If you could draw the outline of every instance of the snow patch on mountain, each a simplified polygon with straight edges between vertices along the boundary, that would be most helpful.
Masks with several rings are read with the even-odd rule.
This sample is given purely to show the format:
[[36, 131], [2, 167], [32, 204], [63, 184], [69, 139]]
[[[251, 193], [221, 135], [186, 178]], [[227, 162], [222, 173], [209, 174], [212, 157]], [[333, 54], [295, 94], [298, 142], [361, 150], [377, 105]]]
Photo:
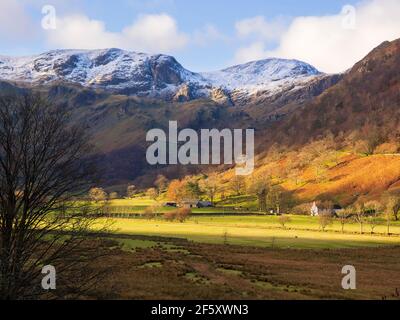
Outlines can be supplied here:
[[161, 55], [150, 55], [142, 53], [130, 52], [118, 49], [108, 49], [106, 50], [56, 50], [35, 56], [16, 58], [0, 56], [0, 78], [6, 80], [30, 82], [36, 84], [45, 84], [60, 80], [68, 81], [86, 86], [103, 87], [107, 89], [125, 89], [130, 88], [139, 92], [167, 89], [169, 85], [179, 85], [185, 82], [201, 82], [200, 76], [185, 69], [171, 56]]
[[177, 95], [182, 99], [182, 95], [186, 95], [191, 98], [206, 97], [213, 97], [217, 89], [219, 97], [223, 94], [241, 97], [256, 94], [260, 91], [272, 95], [284, 90], [302, 87], [321, 73], [310, 65], [297, 60], [269, 59], [257, 61], [231, 67], [220, 71], [204, 73], [194, 73], [184, 68], [173, 57], [165, 55], [151, 55], [142, 53], [130, 52], [118, 49], [107, 49], [103, 50], [55, 50], [34, 56], [22, 57], [12, 57], [0, 56], [0, 79], [11, 81], [27, 82], [36, 85], [47, 84], [57, 81], [65, 81], [79, 84], [83, 86], [113, 90], [126, 94], [143, 96], [160, 97], [171, 99]]
[[289, 85], [295, 84], [299, 85], [322, 74], [319, 71], [310, 65], [300, 61], [280, 59], [273, 58], [251, 62], [244, 64], [235, 66], [219, 71], [207, 73], [203, 73], [202, 76], [210, 81], [212, 85], [226, 88], [231, 91], [245, 91], [251, 94], [261, 91], [269, 91], [272, 93], [285, 88]]

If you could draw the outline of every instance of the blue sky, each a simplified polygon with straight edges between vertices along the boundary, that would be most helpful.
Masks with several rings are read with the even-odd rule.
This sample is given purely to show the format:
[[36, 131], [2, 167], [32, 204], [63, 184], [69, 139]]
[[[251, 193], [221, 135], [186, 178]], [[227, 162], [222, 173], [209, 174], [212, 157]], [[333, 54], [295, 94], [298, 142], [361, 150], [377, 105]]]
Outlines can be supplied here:
[[[173, 55], [187, 68], [194, 71], [206, 71], [222, 68], [234, 64], [273, 56], [285, 58], [294, 58], [308, 62], [327, 72], [338, 72], [343, 71], [361, 58], [382, 41], [400, 37], [399, 27], [400, 5], [398, 0], [365, 0], [361, 1], [343, 0], [322, 1], [318, 0], [282, 0], [278, 1], [256, 0], [118, 0], [111, 1], [97, 0], [2, 0], [0, 6], [0, 54], [9, 55], [25, 55], [37, 53], [56, 48], [78, 48], [89, 49], [116, 46], [124, 49], [154, 53], [165, 53]], [[53, 5], [56, 15], [56, 29], [44, 30], [41, 25], [44, 16], [41, 11], [44, 4]], [[343, 27], [343, 19], [353, 19], [349, 27]], [[342, 11], [345, 5], [348, 10]]]

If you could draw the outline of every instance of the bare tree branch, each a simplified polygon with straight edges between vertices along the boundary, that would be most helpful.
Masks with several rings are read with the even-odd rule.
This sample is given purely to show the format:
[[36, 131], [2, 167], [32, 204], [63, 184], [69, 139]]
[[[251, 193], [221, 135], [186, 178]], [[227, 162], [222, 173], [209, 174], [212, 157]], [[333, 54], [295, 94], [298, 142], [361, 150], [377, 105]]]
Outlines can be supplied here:
[[[88, 160], [91, 149], [88, 138], [82, 128], [71, 123], [67, 111], [56, 107], [46, 102], [37, 95], [0, 97], [0, 299], [27, 299], [43, 294], [40, 285], [41, 267], [51, 264], [56, 267], [58, 276], [64, 271], [81, 268], [84, 262], [79, 260], [79, 251], [87, 239], [87, 234], [98, 217], [97, 211], [91, 205], [79, 199], [95, 184], [96, 172], [94, 164]], [[60, 232], [67, 229], [68, 233]], [[91, 250], [96, 253], [96, 247]]]

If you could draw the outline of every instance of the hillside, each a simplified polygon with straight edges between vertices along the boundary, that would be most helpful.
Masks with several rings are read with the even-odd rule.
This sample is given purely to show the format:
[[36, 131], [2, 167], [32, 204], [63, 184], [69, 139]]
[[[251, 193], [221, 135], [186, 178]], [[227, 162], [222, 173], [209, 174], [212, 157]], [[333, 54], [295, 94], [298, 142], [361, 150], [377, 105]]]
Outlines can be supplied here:
[[392, 42], [386, 42], [375, 49], [343, 76], [342, 80], [311, 101], [299, 107], [296, 111], [265, 129], [258, 143], [259, 164], [257, 172], [267, 172], [276, 178], [283, 188], [294, 195], [299, 201], [311, 201], [315, 199], [334, 199], [342, 203], [351, 203], [362, 197], [374, 199], [388, 191], [397, 192], [400, 182], [400, 158], [398, 154], [400, 150], [400, 107], [400, 39]]
[[74, 121], [82, 123], [88, 128], [96, 149], [95, 157], [99, 159], [104, 175], [103, 184], [108, 185], [121, 185], [130, 183], [139, 178], [136, 183], [150, 185], [160, 171], [166, 172], [169, 177], [179, 177], [198, 172], [204, 168], [176, 166], [160, 168], [149, 167], [145, 161], [146, 137], [147, 131], [154, 128], [168, 128], [168, 120], [177, 120], [181, 128], [192, 128], [196, 130], [204, 128], [243, 128], [254, 127], [260, 130], [272, 124], [278, 118], [294, 110], [340, 80], [340, 76], [323, 75], [310, 65], [294, 60], [268, 59], [232, 67], [222, 71], [204, 74], [193, 73], [183, 68], [173, 57], [160, 55], [148, 55], [115, 49], [86, 51], [78, 50], [59, 50], [25, 58], [0, 57], [0, 78], [8, 80], [0, 82], [0, 91], [5, 94], [12, 91], [31, 90], [38, 91], [60, 107], [70, 110]]
[[361, 138], [372, 139], [377, 135], [382, 141], [397, 141], [399, 136], [400, 104], [400, 39], [392, 42], [385, 42], [375, 49], [349, 71], [340, 82], [328, 89], [322, 94], [290, 116], [275, 125], [269, 135], [271, 141], [279, 141], [289, 146], [300, 145], [304, 144], [311, 140], [325, 135], [326, 131], [330, 131], [335, 137], [344, 136], [354, 133], [359, 134]]
[[[375, 200], [381, 200], [385, 194], [400, 194], [400, 155], [390, 155], [378, 154], [367, 157], [349, 152], [339, 152], [335, 151], [327, 152], [319, 158], [312, 159], [312, 153], [306, 148], [299, 151], [281, 154], [278, 159], [267, 161], [268, 157], [258, 161], [259, 165], [252, 176], [245, 179], [247, 187], [252, 184], [253, 179], [271, 179], [271, 183], [290, 199], [290, 206], [296, 206], [302, 203], [311, 203], [315, 201], [327, 201], [346, 206], [354, 203], [361, 199], [365, 202]], [[218, 180], [225, 195], [233, 195], [231, 184], [234, 174], [233, 170], [229, 170], [218, 175]], [[256, 198], [252, 197], [252, 206], [256, 205]], [[247, 200], [243, 203], [244, 207], [249, 204]], [[308, 205], [306, 213], [310, 209]]]
[[[102, 184], [111, 188], [118, 185], [123, 191], [130, 182], [145, 187], [151, 186], [159, 173], [172, 179], [215, 170], [219, 171], [222, 185], [231, 173], [226, 168], [181, 166], [149, 167], [145, 160], [145, 136], [147, 131], [154, 128], [167, 128], [168, 120], [177, 120], [181, 128], [256, 128], [257, 175], [269, 175], [298, 201], [309, 201], [316, 198], [333, 198], [349, 204], [361, 196], [376, 197], [388, 190], [396, 190], [400, 176], [398, 169], [400, 102], [400, 40], [382, 44], [344, 75], [323, 75], [311, 66], [295, 60], [267, 59], [211, 73], [196, 74], [186, 70], [172, 57], [142, 55], [114, 49], [103, 51], [58, 51], [46, 54], [53, 55], [53, 60], [35, 57], [36, 69], [31, 67], [27, 57], [21, 60], [1, 57], [0, 74], [8, 74], [11, 81], [0, 82], [0, 90], [5, 93], [15, 90], [35, 90], [41, 92], [59, 106], [70, 110], [74, 120], [85, 124], [97, 149], [96, 154], [104, 174]], [[187, 81], [197, 85], [207, 78], [207, 88], [220, 88], [204, 96], [191, 96], [191, 88], [184, 89]], [[168, 82], [174, 83], [179, 99], [163, 99], [160, 95], [165, 88], [171, 89]], [[146, 83], [141, 93], [131, 91], [144, 79]], [[21, 66], [17, 73], [6, 69], [12, 64]], [[96, 72], [100, 80], [96, 83], [89, 81]], [[124, 69], [123, 60], [131, 67]], [[125, 78], [118, 78], [123, 69]], [[58, 69], [53, 67], [63, 60]], [[107, 79], [107, 72], [113, 76]]]
[[[274, 111], [282, 111], [283, 115], [275, 117], [271, 122], [265, 121], [267, 105], [254, 106], [249, 105], [246, 110], [250, 118], [256, 120], [253, 124], [257, 129], [256, 139], [257, 147], [256, 169], [253, 175], [245, 178], [245, 184], [249, 187], [260, 179], [268, 181], [289, 198], [292, 205], [315, 201], [331, 201], [345, 206], [358, 201], [380, 200], [386, 193], [398, 194], [400, 190], [400, 107], [400, 40], [383, 43], [347, 72], [337, 84], [330, 87], [319, 96], [293, 108], [291, 102]], [[234, 170], [219, 171], [218, 178], [221, 195], [234, 195], [231, 185], [235, 177]], [[245, 197], [242, 203], [245, 207], [248, 203]], [[255, 198], [253, 192], [253, 200], [255, 206]]]

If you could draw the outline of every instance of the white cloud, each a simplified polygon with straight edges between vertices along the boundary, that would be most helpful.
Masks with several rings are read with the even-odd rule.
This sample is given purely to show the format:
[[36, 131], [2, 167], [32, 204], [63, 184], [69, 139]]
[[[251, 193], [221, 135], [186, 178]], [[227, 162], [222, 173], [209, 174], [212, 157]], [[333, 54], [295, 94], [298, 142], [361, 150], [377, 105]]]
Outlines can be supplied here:
[[236, 31], [239, 37], [246, 37], [253, 36], [259, 39], [266, 41], [271, 41], [278, 40], [281, 36], [285, 29], [285, 23], [282, 17], [277, 18], [271, 21], [267, 21], [263, 16], [259, 16], [250, 18], [239, 21], [235, 24]]
[[47, 31], [48, 42], [52, 47], [63, 48], [98, 49], [116, 47], [131, 50], [148, 52], [153, 53], [170, 53], [182, 48], [188, 43], [188, 36], [179, 30], [176, 22], [173, 18], [166, 14], [156, 14], [152, 15], [140, 15], [137, 20], [119, 32], [109, 32], [102, 21], [91, 19], [84, 15], [72, 15], [65, 17], [57, 18], [57, 30]]
[[194, 45], [205, 46], [210, 45], [210, 43], [217, 41], [221, 41], [226, 42], [229, 40], [227, 36], [220, 32], [217, 27], [211, 24], [206, 24], [203, 28], [196, 30], [191, 37], [191, 40]]
[[236, 34], [239, 41], [246, 41], [251, 43], [240, 48], [236, 51], [234, 59], [232, 62], [238, 64], [265, 58], [268, 54], [265, 48], [269, 45], [276, 44], [280, 39], [284, 33], [287, 27], [286, 20], [282, 17], [278, 17], [268, 22], [263, 16], [256, 16], [256, 17], [240, 20], [235, 24]]
[[185, 46], [188, 40], [187, 35], [179, 31], [175, 20], [167, 14], [161, 14], [157, 15], [143, 15], [132, 25], [124, 29], [123, 34], [124, 40], [137, 42], [133, 46], [138, 46], [142, 50], [152, 52], [170, 52]]
[[[236, 53], [236, 60], [242, 62], [251, 60], [255, 58], [278, 57], [302, 60], [312, 64], [319, 69], [325, 72], [341, 72], [351, 67], [382, 42], [388, 40], [393, 40], [400, 37], [400, 0], [367, 0], [356, 6], [355, 24], [349, 23], [349, 19], [354, 17], [341, 13], [329, 16], [312, 16], [295, 18], [280, 38], [278, 47], [269, 51], [268, 41], [256, 41], [251, 45], [240, 48]], [[254, 30], [249, 27], [243, 30]]]
[[32, 33], [28, 34], [25, 30], [32, 30], [32, 22], [30, 17], [26, 12], [24, 4], [20, 2], [13, 0], [1, 0], [0, 5], [0, 35], [2, 39], [14, 39], [16, 36], [20, 39], [25, 39], [30, 36], [32, 36]]
[[247, 62], [252, 61], [259, 60], [263, 59], [267, 57], [267, 53], [265, 50], [265, 46], [263, 42], [259, 41], [260, 42], [255, 42], [248, 46], [240, 48], [236, 51], [234, 60], [233, 62], [238, 64]]

